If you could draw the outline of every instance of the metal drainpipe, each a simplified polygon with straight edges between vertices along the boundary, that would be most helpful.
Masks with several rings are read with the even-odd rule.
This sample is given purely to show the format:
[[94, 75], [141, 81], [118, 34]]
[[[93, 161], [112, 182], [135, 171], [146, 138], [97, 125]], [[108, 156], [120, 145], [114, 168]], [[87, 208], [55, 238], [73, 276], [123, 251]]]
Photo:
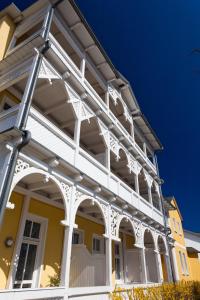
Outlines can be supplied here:
[[[166, 217], [165, 210], [163, 202], [163, 198], [161, 186], [159, 185], [160, 192], [161, 198], [161, 202], [163, 217], [164, 225], [165, 229], [165, 233], [167, 244], [168, 251], [169, 255], [170, 263], [170, 272], [171, 270], [172, 280], [174, 284], [175, 282], [175, 281], [172, 265], [172, 261], [170, 247], [168, 237], [171, 232], [169, 231], [171, 231], [167, 226], [167, 221]], [[160, 177], [159, 172], [158, 164], [157, 160], [157, 156], [155, 154], [155, 159], [157, 172], [159, 177]]]
[[46, 22], [46, 26], [44, 34], [45, 42], [40, 54], [39, 53], [37, 58], [35, 66], [33, 70], [31, 79], [30, 80], [29, 85], [23, 104], [17, 127], [14, 127], [21, 132], [22, 140], [15, 147], [12, 152], [8, 165], [6, 172], [5, 178], [2, 189], [2, 192], [0, 196], [0, 228], [2, 223], [5, 209], [9, 195], [12, 182], [15, 170], [17, 160], [20, 150], [24, 147], [30, 142], [31, 138], [31, 134], [29, 131], [25, 130], [28, 117], [30, 110], [32, 99], [36, 84], [38, 75], [40, 68], [42, 60], [42, 56], [49, 50], [50, 46], [48, 38], [48, 34], [50, 30], [51, 22], [53, 17], [54, 9], [64, 0], [58, 0], [55, 4], [51, 6]]

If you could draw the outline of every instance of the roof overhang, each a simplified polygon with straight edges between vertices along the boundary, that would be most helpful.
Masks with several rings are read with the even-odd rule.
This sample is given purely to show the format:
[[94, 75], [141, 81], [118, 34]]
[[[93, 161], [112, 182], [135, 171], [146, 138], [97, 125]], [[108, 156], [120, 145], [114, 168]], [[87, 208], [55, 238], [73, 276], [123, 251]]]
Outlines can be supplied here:
[[187, 251], [190, 253], [200, 253], [200, 250], [197, 249], [193, 247], [186, 247]]
[[6, 15], [8, 15], [11, 19], [15, 20], [17, 18], [21, 15], [21, 10], [13, 3], [10, 4], [10, 5], [6, 7], [2, 10], [0, 12], [0, 18], [1, 18]]

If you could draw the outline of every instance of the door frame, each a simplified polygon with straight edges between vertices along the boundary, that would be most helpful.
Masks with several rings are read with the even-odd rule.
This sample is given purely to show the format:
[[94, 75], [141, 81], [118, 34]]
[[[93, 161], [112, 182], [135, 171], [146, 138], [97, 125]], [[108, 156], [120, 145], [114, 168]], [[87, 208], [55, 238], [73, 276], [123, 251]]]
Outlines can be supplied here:
[[[13, 289], [13, 285], [15, 280], [16, 270], [17, 272], [18, 259], [20, 254], [21, 246], [23, 240], [23, 236], [26, 219], [30, 219], [31, 221], [35, 221], [41, 224], [40, 239], [36, 257], [35, 266], [35, 268], [33, 274], [33, 283], [31, 288], [37, 288], [40, 282], [42, 268], [42, 264], [44, 256], [44, 252], [45, 248], [47, 231], [48, 225], [48, 219], [28, 212], [29, 203], [29, 199], [24, 199], [24, 207], [23, 212], [21, 216], [20, 224], [17, 237], [15, 250], [13, 252], [13, 256], [12, 263], [8, 280], [8, 287], [9, 289]], [[28, 200], [27, 202], [26, 204], [26, 200]]]

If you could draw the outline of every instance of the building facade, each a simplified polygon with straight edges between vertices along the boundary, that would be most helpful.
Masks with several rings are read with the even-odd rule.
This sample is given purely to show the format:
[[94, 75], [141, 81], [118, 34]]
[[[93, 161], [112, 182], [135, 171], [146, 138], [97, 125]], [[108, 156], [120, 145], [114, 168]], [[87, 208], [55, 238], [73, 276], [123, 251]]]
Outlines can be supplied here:
[[172, 267], [174, 270], [173, 275], [174, 273], [174, 280], [177, 281], [183, 280], [186, 281], [190, 280], [200, 281], [200, 261], [199, 257], [200, 249], [200, 234], [196, 233], [186, 230], [184, 230], [182, 225], [183, 219], [180, 212], [176, 199], [172, 196], [173, 197], [166, 197], [164, 202], [169, 204], [167, 210], [168, 224], [171, 230], [171, 234], [168, 236], [171, 240], [172, 248], [171, 252], [173, 257], [172, 263]]
[[193, 280], [200, 281], [200, 233], [197, 233], [186, 230], [184, 230], [185, 242], [187, 251], [187, 255], [189, 264], [190, 277], [192, 281]]
[[115, 68], [88, 25], [74, 1], [44, 1], [40, 0], [22, 12], [13, 4], [0, 13], [1, 60], [0, 65], [0, 251], [0, 299], [108, 299], [109, 292], [117, 285], [127, 287], [159, 283], [172, 280], [171, 262], [174, 258], [167, 237], [166, 219], [163, 210], [161, 186], [155, 152], [163, 147], [142, 113], [129, 83]]

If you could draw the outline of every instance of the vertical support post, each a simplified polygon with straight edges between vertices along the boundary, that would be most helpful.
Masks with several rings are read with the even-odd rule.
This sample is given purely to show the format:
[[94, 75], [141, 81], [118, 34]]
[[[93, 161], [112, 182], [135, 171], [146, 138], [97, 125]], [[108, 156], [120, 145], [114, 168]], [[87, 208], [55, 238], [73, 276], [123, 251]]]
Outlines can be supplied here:
[[153, 205], [152, 199], [151, 186], [148, 185], [148, 198], [151, 205]]
[[143, 279], [143, 283], [146, 284], [147, 284], [147, 275], [146, 262], [145, 251], [145, 247], [142, 247], [141, 250], [141, 257], [142, 267]]
[[109, 237], [105, 237], [106, 239], [106, 285], [111, 287], [112, 285], [112, 240], [110, 236]]
[[105, 236], [106, 242], [106, 284], [108, 287], [109, 285], [112, 290], [112, 244], [111, 227], [111, 215], [110, 206], [106, 209], [108, 209], [108, 218], [106, 219], [107, 225], [107, 232]]
[[80, 100], [78, 108], [78, 112], [77, 114], [78, 116], [75, 122], [74, 139], [76, 146], [74, 159], [74, 163], [76, 166], [77, 160], [77, 156], [79, 152], [80, 139], [81, 127], [81, 108], [82, 104]]
[[145, 154], [146, 156], [147, 154], [146, 143], [144, 141], [143, 144], [143, 150]]
[[171, 254], [172, 260], [172, 269], [174, 276], [175, 281], [179, 281], [180, 280], [177, 264], [176, 254], [175, 251], [175, 247], [170, 247], [170, 249], [171, 253], [169, 255]]
[[159, 209], [162, 213], [162, 206], [160, 194], [158, 194], [158, 199]]
[[134, 140], [135, 140], [134, 133], [134, 126], [132, 122], [131, 127], [131, 135], [133, 139]]
[[125, 234], [123, 233], [122, 248], [123, 265], [123, 271], [124, 283], [127, 283], [127, 278], [128, 280], [127, 276], [128, 270], [127, 271], [128, 266], [127, 262], [126, 247], [126, 243]]
[[86, 61], [85, 56], [84, 56], [81, 61], [80, 69], [82, 77], [83, 79], [85, 76], [85, 71]]
[[74, 139], [77, 147], [79, 147], [80, 140], [80, 136], [81, 122], [80, 118], [78, 118], [75, 123], [75, 126]]
[[73, 215], [73, 206], [75, 197], [75, 193], [76, 189], [74, 186], [72, 189], [71, 198], [72, 199], [68, 202], [70, 203], [69, 208], [69, 214], [68, 212], [69, 219], [69, 223], [68, 221], [67, 223], [65, 219], [63, 223], [65, 223], [66, 222], [64, 237], [63, 251], [62, 256], [61, 275], [61, 286], [67, 287], [66, 288], [66, 290], [69, 286], [70, 278], [70, 271], [71, 255], [72, 243], [72, 239], [74, 224], [74, 220], [72, 219]]
[[107, 147], [105, 151], [105, 161], [106, 169], [107, 167], [110, 172], [110, 147]]
[[138, 178], [139, 174], [135, 174], [134, 178], [135, 182], [135, 189], [137, 194], [140, 194], [139, 185], [139, 179]]
[[[168, 281], [171, 282], [173, 281], [173, 275], [172, 273], [173, 271], [170, 264], [170, 258], [168, 254], [165, 254], [165, 260], [167, 271], [167, 273]], [[177, 269], [177, 264], [176, 267]], [[176, 281], [176, 278], [175, 279]]]
[[109, 94], [107, 91], [105, 95], [105, 100], [107, 107], [108, 111], [109, 110], [109, 106], [111, 105], [109, 105], [110, 99]]
[[162, 265], [161, 258], [160, 254], [158, 250], [154, 250], [154, 253], [156, 257], [156, 263], [158, 278], [158, 283], [163, 283], [163, 274]]

